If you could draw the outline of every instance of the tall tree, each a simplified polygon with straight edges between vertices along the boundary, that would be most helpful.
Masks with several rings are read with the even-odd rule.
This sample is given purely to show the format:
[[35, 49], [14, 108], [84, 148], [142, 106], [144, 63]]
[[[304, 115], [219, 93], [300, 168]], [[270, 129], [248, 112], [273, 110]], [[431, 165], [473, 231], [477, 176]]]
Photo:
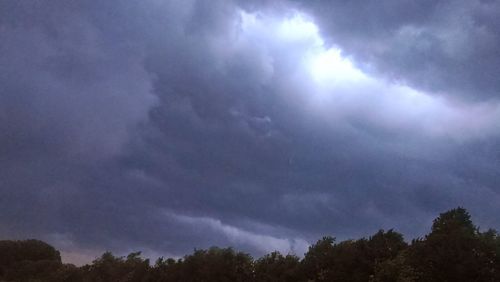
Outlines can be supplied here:
[[492, 248], [494, 244], [487, 241], [496, 241], [491, 235], [481, 234], [478, 229], [472, 222], [470, 215], [465, 209], [459, 207], [441, 214], [438, 218], [434, 220], [431, 231], [425, 238], [414, 240], [410, 249], [408, 258], [411, 266], [419, 272], [419, 281], [439, 282], [454, 281], [495, 281], [495, 269], [491, 262], [497, 261], [495, 250]]

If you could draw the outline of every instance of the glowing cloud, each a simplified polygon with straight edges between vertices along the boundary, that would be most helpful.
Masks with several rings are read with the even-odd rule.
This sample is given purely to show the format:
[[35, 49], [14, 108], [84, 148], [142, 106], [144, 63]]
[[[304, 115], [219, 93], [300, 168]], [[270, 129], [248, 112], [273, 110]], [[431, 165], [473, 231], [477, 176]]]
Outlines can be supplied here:
[[311, 52], [311, 57], [308, 63], [308, 67], [311, 74], [316, 83], [320, 84], [329, 83], [334, 83], [340, 81], [349, 81], [353, 82], [361, 79], [365, 79], [366, 77], [362, 72], [355, 68], [349, 60], [341, 57], [341, 51], [333, 48], [328, 50], [320, 50]]
[[[499, 105], [489, 106], [486, 110], [484, 105], [467, 104], [457, 105], [440, 96], [428, 94], [410, 87], [370, 76], [361, 70], [348, 58], [344, 57], [340, 49], [326, 46], [317, 27], [309, 16], [296, 12], [286, 18], [278, 18], [262, 14], [252, 14], [241, 12], [241, 36], [247, 45], [250, 41], [258, 47], [270, 70], [285, 69], [288, 78], [285, 93], [289, 93], [291, 99], [303, 99], [311, 114], [318, 115], [326, 121], [338, 122], [338, 118], [353, 117], [367, 124], [387, 130], [405, 130], [412, 131], [416, 134], [432, 137], [450, 137], [462, 140], [495, 133], [495, 121], [500, 119], [500, 109]], [[287, 67], [278, 67], [285, 63]]]

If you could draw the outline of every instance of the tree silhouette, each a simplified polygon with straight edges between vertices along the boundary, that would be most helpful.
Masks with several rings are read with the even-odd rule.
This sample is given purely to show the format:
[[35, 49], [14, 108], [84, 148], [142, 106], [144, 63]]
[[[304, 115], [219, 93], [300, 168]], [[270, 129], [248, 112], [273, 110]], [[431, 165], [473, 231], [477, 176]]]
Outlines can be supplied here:
[[36, 278], [46, 281], [53, 279], [53, 274], [62, 266], [60, 254], [56, 249], [44, 242], [37, 240], [26, 240], [24, 241], [0, 241], [0, 278], [6, 281], [18, 281], [22, 282], [27, 281], [32, 281]]
[[300, 260], [297, 256], [289, 254], [285, 256], [276, 251], [262, 257], [255, 262], [255, 281], [274, 282], [291, 282], [299, 280], [300, 276]]
[[226, 282], [233, 281], [242, 282], [267, 281], [286, 282], [296, 281], [303, 282], [319, 281], [422, 282], [500, 281], [500, 235], [494, 230], [480, 231], [473, 223], [469, 214], [465, 209], [459, 207], [441, 214], [434, 221], [430, 233], [422, 238], [414, 239], [410, 245], [405, 242], [402, 235], [392, 230], [381, 230], [369, 237], [338, 242], [332, 237], [325, 237], [310, 246], [303, 259], [291, 254], [283, 255], [276, 251], [266, 255], [254, 261], [250, 255], [230, 248], [221, 248], [213, 247], [206, 250], [196, 250], [180, 259], [160, 258], [151, 266], [149, 259], [143, 259], [140, 252], [131, 253], [125, 257], [117, 257], [108, 251], [90, 264], [80, 267], [62, 263], [59, 252], [51, 246], [39, 240], [11, 241], [0, 241], [0, 282], [175, 282], [207, 282], [211, 281]]
[[489, 231], [487, 234], [481, 234], [478, 229], [472, 222], [469, 213], [464, 209], [460, 207], [441, 214], [434, 222], [432, 226], [431, 232], [422, 239], [414, 240], [409, 250], [408, 257], [409, 264], [419, 273], [419, 281], [494, 281], [498, 274], [498, 266], [495, 267], [494, 262], [498, 260], [498, 250], [493, 249], [497, 239], [496, 232]]

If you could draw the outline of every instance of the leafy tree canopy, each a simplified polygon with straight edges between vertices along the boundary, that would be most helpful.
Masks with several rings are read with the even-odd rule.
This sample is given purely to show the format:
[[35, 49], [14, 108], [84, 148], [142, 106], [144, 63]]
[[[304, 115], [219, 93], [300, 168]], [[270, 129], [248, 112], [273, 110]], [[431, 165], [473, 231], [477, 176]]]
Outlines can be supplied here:
[[196, 250], [180, 259], [160, 258], [152, 265], [148, 259], [141, 258], [141, 252], [134, 252], [125, 257], [117, 257], [107, 251], [91, 263], [81, 267], [62, 263], [59, 252], [51, 246], [39, 240], [9, 241], [0, 241], [0, 282], [115, 282], [206, 282], [213, 281], [224, 282], [235, 281], [239, 282], [268, 281], [285, 282], [300, 281], [307, 282], [316, 281], [423, 282], [500, 281], [500, 235], [493, 229], [482, 232], [474, 225], [468, 212], [460, 207], [441, 214], [434, 220], [430, 233], [422, 238], [417, 238], [409, 244], [405, 242], [401, 234], [393, 230], [381, 230], [366, 238], [337, 242], [334, 237], [324, 237], [309, 247], [302, 259], [293, 254], [282, 254], [276, 251], [255, 260], [248, 254], [229, 248], [212, 247], [206, 250]]

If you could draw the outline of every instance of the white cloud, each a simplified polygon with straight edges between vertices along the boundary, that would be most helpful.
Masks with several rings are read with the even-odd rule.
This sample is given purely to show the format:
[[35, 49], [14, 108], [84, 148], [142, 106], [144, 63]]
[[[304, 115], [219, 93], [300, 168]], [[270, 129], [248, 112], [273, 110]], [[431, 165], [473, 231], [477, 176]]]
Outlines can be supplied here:
[[318, 117], [318, 123], [329, 123], [336, 124], [347, 119], [354, 119], [374, 128], [396, 132], [405, 132], [429, 138], [451, 138], [461, 142], [498, 134], [497, 122], [500, 118], [500, 103], [487, 103], [458, 102], [448, 100], [441, 94], [422, 92], [394, 81], [390, 81], [371, 76], [360, 69], [348, 58], [343, 56], [342, 49], [326, 46], [317, 27], [307, 15], [297, 12], [293, 12], [286, 16], [267, 15], [263, 13], [253, 14], [241, 12], [241, 28], [239, 38], [241, 46], [247, 44], [258, 46], [259, 54], [256, 56], [266, 62], [266, 82], [277, 85], [282, 84], [278, 95], [285, 95], [292, 100], [298, 100], [304, 111]]

